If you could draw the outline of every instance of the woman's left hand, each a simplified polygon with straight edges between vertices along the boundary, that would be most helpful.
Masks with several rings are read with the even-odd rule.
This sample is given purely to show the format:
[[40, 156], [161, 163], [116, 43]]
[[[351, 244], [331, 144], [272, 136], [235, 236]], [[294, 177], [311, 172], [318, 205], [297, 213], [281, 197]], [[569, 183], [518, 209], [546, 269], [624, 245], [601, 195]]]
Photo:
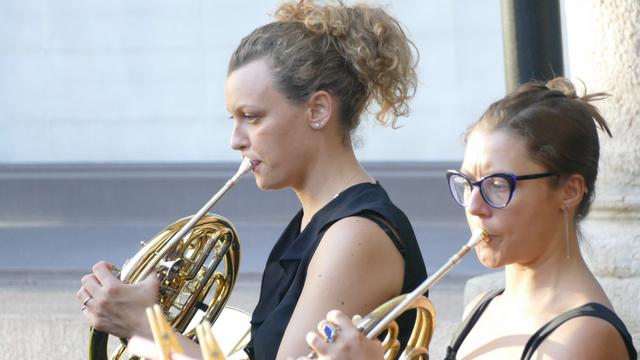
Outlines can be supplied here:
[[[318, 325], [318, 333], [314, 332], [309, 332], [306, 337], [307, 343], [318, 356], [318, 359], [325, 360], [330, 360], [353, 359], [353, 360], [364, 359], [368, 360], [375, 359], [384, 359], [384, 353], [381, 343], [377, 340], [370, 340], [365, 335], [354, 326], [350, 318], [339, 310], [332, 310], [327, 315], [327, 319], [322, 321]], [[324, 334], [324, 329], [327, 324], [335, 329], [329, 332], [334, 334], [329, 340]]]
[[92, 272], [81, 279], [82, 285], [76, 296], [80, 303], [83, 314], [93, 328], [120, 337], [129, 338], [135, 335], [151, 338], [151, 331], [146, 316], [145, 309], [158, 301], [159, 279], [153, 274], [136, 284], [126, 284], [117, 279], [112, 273], [112, 264], [102, 261], [93, 266]]

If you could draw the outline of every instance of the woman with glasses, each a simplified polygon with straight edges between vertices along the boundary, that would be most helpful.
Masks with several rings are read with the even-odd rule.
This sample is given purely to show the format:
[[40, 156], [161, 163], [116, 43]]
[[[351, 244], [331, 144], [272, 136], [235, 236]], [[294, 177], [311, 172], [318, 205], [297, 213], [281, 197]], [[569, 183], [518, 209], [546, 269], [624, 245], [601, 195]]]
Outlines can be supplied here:
[[[585, 263], [579, 247], [579, 224], [585, 217], [594, 198], [599, 155], [598, 128], [611, 137], [607, 124], [591, 102], [606, 97], [602, 92], [578, 97], [572, 84], [564, 78], [558, 78], [546, 83], [529, 83], [492, 105], [468, 130], [465, 137], [466, 146], [464, 160], [459, 171], [447, 171], [447, 178], [454, 200], [465, 208], [470, 229], [484, 229], [489, 235], [489, 241], [476, 247], [477, 257], [487, 268], [505, 268], [505, 288], [486, 293], [473, 300], [466, 310], [463, 322], [448, 347], [446, 359], [636, 359], [637, 355], [630, 336], [621, 320], [617, 317], [607, 296]], [[382, 358], [382, 350], [378, 341], [368, 340], [351, 325], [350, 319], [338, 311], [331, 311], [326, 319], [340, 329], [330, 343], [314, 332], [307, 335], [307, 343], [325, 359], [369, 359]]]

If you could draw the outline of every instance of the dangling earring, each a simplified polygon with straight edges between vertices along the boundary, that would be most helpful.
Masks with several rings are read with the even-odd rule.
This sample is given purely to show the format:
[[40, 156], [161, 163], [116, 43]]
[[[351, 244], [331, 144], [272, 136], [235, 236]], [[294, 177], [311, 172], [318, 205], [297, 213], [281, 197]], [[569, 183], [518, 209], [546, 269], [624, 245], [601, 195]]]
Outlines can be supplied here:
[[570, 259], [570, 253], [569, 232], [569, 227], [567, 211], [566, 207], [562, 206], [562, 210], [564, 214], [565, 230], [565, 234], [566, 254], [566, 260]]

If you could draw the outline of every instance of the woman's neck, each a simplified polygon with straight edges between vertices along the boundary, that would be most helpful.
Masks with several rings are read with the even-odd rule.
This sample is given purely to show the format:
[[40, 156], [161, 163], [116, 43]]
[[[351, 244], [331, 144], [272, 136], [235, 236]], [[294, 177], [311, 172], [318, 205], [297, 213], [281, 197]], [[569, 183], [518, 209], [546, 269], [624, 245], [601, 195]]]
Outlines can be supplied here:
[[595, 287], [599, 287], [595, 279], [582, 258], [574, 231], [569, 242], [569, 256], [567, 256], [567, 246], [562, 233], [563, 241], [555, 249], [551, 249], [533, 262], [526, 264], [512, 264], [505, 267], [505, 299], [510, 299], [509, 304], [518, 304], [519, 309], [513, 309], [522, 312], [545, 312], [568, 307], [575, 307], [577, 303], [584, 302], [584, 298], [575, 294], [594, 294]]
[[313, 216], [317, 212], [340, 193], [349, 187], [362, 182], [372, 182], [374, 181], [359, 164], [351, 147], [347, 146], [339, 152], [335, 152], [329, 156], [318, 156], [309, 167], [306, 175], [302, 184], [293, 188], [303, 208], [303, 216], [301, 228], [302, 230]]

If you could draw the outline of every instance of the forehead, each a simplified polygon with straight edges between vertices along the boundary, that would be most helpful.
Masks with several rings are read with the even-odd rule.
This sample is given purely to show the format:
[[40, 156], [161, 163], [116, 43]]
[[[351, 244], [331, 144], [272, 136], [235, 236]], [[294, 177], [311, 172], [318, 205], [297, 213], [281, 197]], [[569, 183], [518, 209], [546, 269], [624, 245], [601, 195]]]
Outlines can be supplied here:
[[271, 97], [276, 90], [274, 86], [271, 68], [266, 59], [259, 59], [250, 62], [231, 72], [225, 81], [224, 88], [225, 99], [230, 106], [239, 106], [244, 104], [236, 104], [239, 102], [261, 99], [265, 100]]
[[500, 172], [521, 173], [542, 168], [532, 160], [528, 153], [525, 139], [506, 130], [495, 130], [491, 131], [483, 130], [476, 130], [471, 134], [466, 145], [464, 158], [462, 166], [463, 171], [475, 176], [483, 176], [489, 173]]

